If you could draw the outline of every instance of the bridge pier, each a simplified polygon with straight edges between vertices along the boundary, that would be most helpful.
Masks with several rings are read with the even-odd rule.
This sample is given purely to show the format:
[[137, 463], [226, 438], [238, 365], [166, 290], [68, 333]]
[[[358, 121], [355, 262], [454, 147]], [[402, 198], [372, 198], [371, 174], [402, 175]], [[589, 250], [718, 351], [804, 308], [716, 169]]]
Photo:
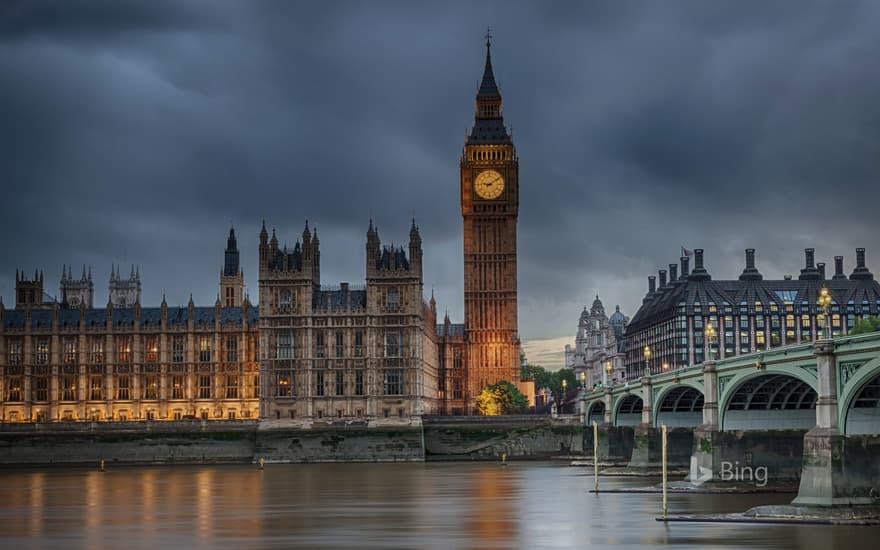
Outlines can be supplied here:
[[803, 467], [798, 495], [792, 504], [824, 506], [864, 504], [872, 504], [870, 478], [860, 475], [857, 468], [847, 467], [847, 438], [839, 431], [836, 360], [833, 340], [821, 339], [814, 344], [814, 353], [816, 357], [819, 393], [816, 408], [816, 426], [804, 435]]
[[704, 401], [702, 415], [702, 422], [694, 431], [694, 439], [689, 471], [686, 480], [695, 483], [702, 483], [708, 477], [719, 471], [720, 464], [716, 464], [716, 450], [718, 446], [717, 436], [719, 432], [718, 387], [716, 364], [714, 360], [706, 360], [703, 367], [703, 375]]
[[611, 387], [606, 385], [604, 389], [603, 397], [604, 405], [604, 421], [607, 426], [612, 426], [613, 421], [612, 410], [612, 392]]

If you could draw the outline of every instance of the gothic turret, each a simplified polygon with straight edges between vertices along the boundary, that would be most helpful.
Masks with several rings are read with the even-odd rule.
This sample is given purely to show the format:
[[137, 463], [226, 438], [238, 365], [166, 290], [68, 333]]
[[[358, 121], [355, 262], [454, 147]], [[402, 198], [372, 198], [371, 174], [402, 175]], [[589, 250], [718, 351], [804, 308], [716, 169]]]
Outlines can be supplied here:
[[90, 267], [87, 274], [86, 265], [83, 265], [81, 277], [78, 280], [73, 277], [71, 267], [68, 265], [65, 272], [64, 268], [60, 285], [61, 306], [74, 309], [84, 304], [89, 308], [93, 308], [94, 287]]
[[422, 266], [422, 242], [418, 227], [413, 218], [409, 238], [409, 257], [411, 268], [415, 271], [421, 272]]
[[111, 274], [109, 284], [109, 299], [114, 307], [130, 307], [139, 302], [141, 293], [141, 284], [139, 276], [139, 269], [132, 264], [129, 277], [125, 279], [120, 275], [118, 266], [111, 267]]
[[[230, 228], [224, 259], [224, 266], [220, 275], [220, 293], [217, 301], [225, 307], [241, 307], [244, 290], [244, 276], [239, 264], [239, 252], [235, 235], [234, 228]], [[260, 253], [262, 266], [266, 233], [264, 225], [260, 237]]]

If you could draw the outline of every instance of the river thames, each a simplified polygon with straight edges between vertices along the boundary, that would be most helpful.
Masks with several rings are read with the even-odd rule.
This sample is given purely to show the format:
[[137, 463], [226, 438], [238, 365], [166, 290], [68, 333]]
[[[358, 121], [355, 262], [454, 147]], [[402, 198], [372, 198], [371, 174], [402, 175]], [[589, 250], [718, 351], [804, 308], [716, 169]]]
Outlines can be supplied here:
[[[307, 464], [267, 465], [263, 472], [252, 466], [197, 466], [109, 467], [106, 472], [83, 469], [56, 469], [45, 471], [7, 470], [0, 472], [0, 534], [4, 548], [338, 548], [635, 548], [655, 546], [697, 549], [807, 548], [812, 549], [856, 548], [878, 532], [874, 528], [798, 525], [668, 524], [654, 521], [661, 505], [660, 494], [591, 494], [593, 470], [554, 463], [515, 462], [506, 467], [494, 463]], [[672, 495], [669, 506], [671, 514], [743, 511], [751, 506], [789, 502], [794, 495]], [[648, 485], [655, 481], [642, 479], [600, 478], [602, 488]]]

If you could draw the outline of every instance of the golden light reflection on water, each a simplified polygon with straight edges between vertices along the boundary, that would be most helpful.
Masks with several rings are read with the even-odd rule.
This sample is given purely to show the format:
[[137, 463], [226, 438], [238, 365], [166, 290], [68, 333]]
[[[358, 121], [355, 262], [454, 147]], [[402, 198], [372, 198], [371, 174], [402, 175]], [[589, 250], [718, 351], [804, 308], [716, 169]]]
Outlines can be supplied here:
[[517, 530], [517, 525], [513, 519], [515, 514], [513, 505], [517, 491], [511, 482], [516, 478], [508, 468], [496, 466], [482, 468], [472, 476], [472, 484], [475, 489], [475, 501], [473, 505], [473, 514], [469, 516], [466, 524], [466, 531], [481, 542], [491, 543], [507, 539]]
[[[0, 539], [4, 547], [165, 549], [182, 547], [221, 548], [277, 547], [282, 548], [554, 548], [667, 546], [682, 548], [756, 549], [797, 547], [826, 550], [863, 545], [866, 529], [805, 526], [753, 527], [690, 524], [666, 525], [653, 521], [660, 501], [647, 495], [589, 495], [592, 479], [576, 469], [545, 464], [517, 463], [505, 468], [497, 464], [452, 464], [323, 464], [269, 465], [264, 472], [253, 466], [147, 467], [111, 468], [105, 473], [92, 470], [55, 470], [44, 473], [0, 471]], [[677, 495], [670, 501], [671, 509], [680, 513], [740, 511], [754, 505], [786, 501], [788, 495]], [[602, 486], [637, 485], [645, 481], [606, 479]]]
[[30, 478], [29, 483], [28, 495], [30, 509], [29, 518], [29, 530], [32, 536], [39, 536], [42, 530], [42, 516], [44, 507], [45, 487], [45, 473], [36, 473]]

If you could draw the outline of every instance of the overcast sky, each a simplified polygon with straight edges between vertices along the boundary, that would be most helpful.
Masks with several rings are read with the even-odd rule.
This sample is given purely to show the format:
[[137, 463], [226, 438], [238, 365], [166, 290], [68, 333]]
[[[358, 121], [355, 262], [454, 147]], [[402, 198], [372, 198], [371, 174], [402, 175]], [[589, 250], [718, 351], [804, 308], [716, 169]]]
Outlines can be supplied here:
[[372, 216], [384, 243], [405, 243], [413, 215], [424, 237], [425, 287], [456, 322], [463, 318], [462, 245], [458, 163], [484, 62], [486, 26], [493, 27], [493, 63], [520, 158], [519, 315], [522, 337], [547, 365], [561, 358], [542, 354], [572, 338], [580, 310], [598, 292], [610, 313], [617, 303], [631, 317], [646, 290], [646, 277], [678, 259], [681, 246], [706, 249], [706, 266], [715, 278], [736, 278], [743, 267], [743, 248], [754, 247], [765, 278], [799, 272], [807, 246], [832, 268], [834, 254], [845, 255], [846, 271], [852, 271], [855, 247], [866, 246], [869, 268], [880, 266], [880, 31], [880, 2], [408, 2], [118, 2], [12, 2], [0, 4], [0, 175], [3, 191], [1, 296], [12, 307], [15, 269], [44, 269], [49, 293], [56, 294], [63, 264], [91, 265], [96, 284], [96, 305], [106, 304], [110, 264], [140, 264], [144, 304], [185, 304], [191, 291], [197, 304], [213, 305], [229, 224], [236, 228], [248, 290], [257, 298], [257, 244], [261, 219], [277, 229], [280, 242], [293, 245], [306, 219], [319, 229], [323, 284], [363, 281], [365, 232]]

